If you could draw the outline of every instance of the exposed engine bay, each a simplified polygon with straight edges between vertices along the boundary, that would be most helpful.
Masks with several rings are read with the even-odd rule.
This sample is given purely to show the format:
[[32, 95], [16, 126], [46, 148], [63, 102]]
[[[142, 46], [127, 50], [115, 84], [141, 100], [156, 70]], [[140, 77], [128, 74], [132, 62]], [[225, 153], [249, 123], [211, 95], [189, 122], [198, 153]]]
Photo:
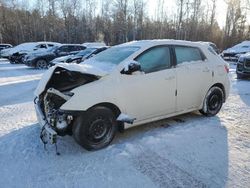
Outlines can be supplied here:
[[44, 91], [40, 94], [38, 98], [34, 101], [40, 110], [43, 116], [43, 120], [46, 122], [44, 128], [46, 124], [46, 130], [42, 128], [41, 137], [42, 141], [46, 144], [49, 140], [52, 144], [56, 142], [56, 135], [64, 136], [66, 134], [70, 133], [71, 129], [72, 123], [74, 119], [73, 115], [69, 114], [66, 114], [60, 110], [60, 107], [74, 95], [71, 91], [72, 89], [99, 79], [97, 76], [69, 70], [65, 69], [61, 67], [57, 67], [52, 74], [50, 79], [47, 83]]

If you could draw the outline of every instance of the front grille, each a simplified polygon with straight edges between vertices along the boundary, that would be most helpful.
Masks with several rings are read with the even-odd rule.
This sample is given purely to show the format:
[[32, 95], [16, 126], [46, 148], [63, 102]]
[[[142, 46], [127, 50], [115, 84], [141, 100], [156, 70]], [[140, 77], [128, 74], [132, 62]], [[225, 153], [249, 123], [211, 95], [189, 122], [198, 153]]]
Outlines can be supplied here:
[[250, 59], [247, 59], [245, 62], [245, 66], [246, 68], [250, 68]]
[[238, 71], [242, 71], [243, 69], [243, 64], [239, 63], [237, 63], [237, 69]]
[[234, 53], [224, 53], [223, 56], [226, 57], [235, 57], [236, 54]]

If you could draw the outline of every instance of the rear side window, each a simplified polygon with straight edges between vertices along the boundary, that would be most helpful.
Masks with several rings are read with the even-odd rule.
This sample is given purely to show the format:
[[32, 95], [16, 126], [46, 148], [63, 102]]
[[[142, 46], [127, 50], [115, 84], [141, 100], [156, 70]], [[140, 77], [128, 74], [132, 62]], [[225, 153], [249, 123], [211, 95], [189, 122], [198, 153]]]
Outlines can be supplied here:
[[85, 47], [81, 46], [68, 46], [70, 52], [76, 51], [80, 51], [85, 49]]
[[199, 61], [201, 60], [202, 61], [205, 59], [202, 54], [199, 48], [193, 47], [180, 46], [176, 46], [175, 49], [176, 58], [177, 64], [180, 64], [184, 62]]
[[77, 46], [68, 46], [69, 52], [75, 51], [79, 51], [77, 49]]
[[59, 51], [64, 52], [68, 52], [69, 50], [68, 46], [63, 46], [59, 48]]
[[170, 51], [169, 47], [165, 46], [158, 46], [160, 47], [155, 47], [150, 49], [138, 56], [135, 60], [140, 63], [141, 67], [143, 72], [148, 73], [154, 72], [170, 68], [171, 64], [171, 60]]

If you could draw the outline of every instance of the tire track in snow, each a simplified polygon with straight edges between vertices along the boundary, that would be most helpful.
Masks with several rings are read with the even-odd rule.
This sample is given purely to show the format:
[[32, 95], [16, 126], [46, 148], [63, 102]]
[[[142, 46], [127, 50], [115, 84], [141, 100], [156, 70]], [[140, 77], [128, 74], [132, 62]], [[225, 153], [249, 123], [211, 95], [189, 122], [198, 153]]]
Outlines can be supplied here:
[[35, 74], [31, 75], [27, 75], [14, 77], [9, 77], [6, 79], [0, 79], [0, 86], [3, 86], [13, 84], [21, 83], [35, 80], [40, 80], [42, 75], [43, 74]]
[[142, 146], [138, 146], [139, 150], [138, 154], [132, 157], [132, 160], [136, 169], [143, 174], [153, 181], [154, 183], [160, 187], [165, 187], [163, 188], [169, 187], [174, 188], [185, 187], [189, 188], [190, 187], [194, 188], [207, 187], [204, 183], [198, 180], [190, 174], [179, 167], [172, 162], [167, 159], [162, 157], [156, 153], [148, 149], [143, 148]]

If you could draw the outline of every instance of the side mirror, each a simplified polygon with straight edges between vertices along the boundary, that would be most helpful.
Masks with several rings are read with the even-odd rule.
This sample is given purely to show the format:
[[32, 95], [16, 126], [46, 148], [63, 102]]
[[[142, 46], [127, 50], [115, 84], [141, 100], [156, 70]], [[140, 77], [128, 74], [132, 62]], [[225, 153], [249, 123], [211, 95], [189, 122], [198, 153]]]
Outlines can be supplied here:
[[138, 62], [134, 61], [133, 61], [129, 63], [125, 66], [125, 67], [121, 72], [122, 74], [126, 74], [130, 75], [135, 72], [140, 71], [141, 71], [141, 66]]

